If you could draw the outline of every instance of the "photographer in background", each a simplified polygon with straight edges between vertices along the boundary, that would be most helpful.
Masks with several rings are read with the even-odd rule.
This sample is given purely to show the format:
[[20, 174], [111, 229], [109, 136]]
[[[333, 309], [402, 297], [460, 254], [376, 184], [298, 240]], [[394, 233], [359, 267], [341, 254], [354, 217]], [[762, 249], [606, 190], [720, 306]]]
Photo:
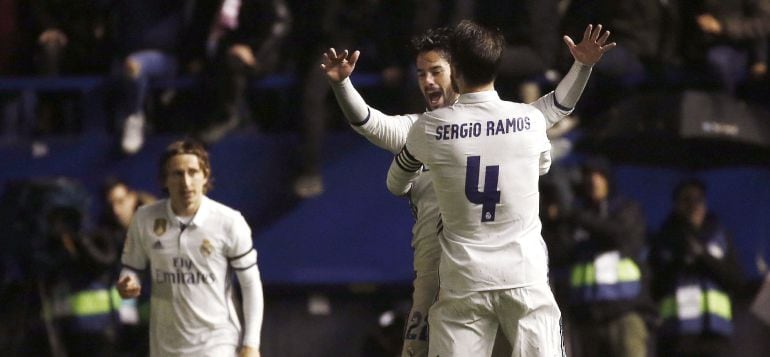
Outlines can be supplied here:
[[[44, 248], [37, 253], [35, 258], [42, 269], [38, 278], [38, 287], [41, 300], [43, 315], [50, 341], [55, 338], [61, 338], [61, 345], [68, 356], [110, 356], [114, 354], [116, 312], [120, 302], [117, 292], [111, 287], [111, 278], [117, 256], [115, 243], [103, 236], [83, 234], [82, 228], [82, 213], [71, 207], [56, 207], [48, 215], [49, 230]], [[60, 355], [58, 351], [52, 351], [54, 355]]]

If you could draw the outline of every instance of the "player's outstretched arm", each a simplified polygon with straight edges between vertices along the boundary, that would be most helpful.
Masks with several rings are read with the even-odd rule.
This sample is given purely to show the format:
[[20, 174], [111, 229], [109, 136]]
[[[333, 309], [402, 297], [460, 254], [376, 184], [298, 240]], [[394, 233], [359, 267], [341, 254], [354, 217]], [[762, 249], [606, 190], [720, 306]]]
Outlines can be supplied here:
[[352, 73], [360, 55], [360, 51], [355, 51], [350, 56], [347, 49], [338, 54], [336, 50], [331, 47], [322, 57], [321, 69], [326, 75], [338, 103], [347, 120], [353, 127], [355, 131], [377, 146], [396, 154], [403, 146], [412, 123], [416, 120], [416, 116], [395, 116], [387, 115], [368, 105], [353, 85], [349, 77]]
[[370, 112], [369, 107], [361, 96], [353, 86], [349, 79], [354, 69], [360, 54], [360, 51], [354, 51], [353, 55], [348, 56], [348, 50], [344, 50], [339, 55], [333, 47], [323, 54], [321, 68], [327, 78], [339, 105], [348, 122], [353, 125], [360, 125], [369, 119]]
[[565, 35], [563, 39], [575, 61], [568, 72], [559, 83], [553, 93], [549, 93], [540, 98], [532, 104], [544, 113], [549, 128], [554, 125], [573, 110], [582, 94], [590, 76], [593, 65], [599, 62], [602, 56], [616, 46], [615, 42], [607, 43], [611, 32], [602, 30], [602, 25], [593, 26], [589, 24], [584, 32], [582, 40], [576, 45], [570, 37]]

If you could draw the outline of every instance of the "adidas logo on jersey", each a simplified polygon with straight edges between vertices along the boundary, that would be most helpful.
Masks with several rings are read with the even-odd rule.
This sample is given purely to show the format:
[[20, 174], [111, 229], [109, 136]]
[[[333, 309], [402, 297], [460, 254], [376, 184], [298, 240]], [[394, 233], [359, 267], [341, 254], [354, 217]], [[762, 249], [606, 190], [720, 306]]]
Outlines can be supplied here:
[[163, 246], [159, 240], [157, 241], [153, 244], [152, 249], [163, 249]]

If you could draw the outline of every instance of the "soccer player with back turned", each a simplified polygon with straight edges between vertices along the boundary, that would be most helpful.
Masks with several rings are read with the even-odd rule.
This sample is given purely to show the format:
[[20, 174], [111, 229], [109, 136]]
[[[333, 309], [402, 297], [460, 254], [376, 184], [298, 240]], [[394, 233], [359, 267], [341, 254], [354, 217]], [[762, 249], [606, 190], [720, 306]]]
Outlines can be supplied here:
[[[450, 46], [452, 74], [461, 94], [455, 105], [422, 114], [410, 130], [406, 144], [391, 166], [388, 176], [388, 188], [396, 195], [406, 194], [424, 164], [430, 168], [442, 220], [439, 230], [442, 253], [439, 271], [441, 286], [438, 300], [430, 310], [430, 355], [450, 356], [489, 355], [499, 325], [517, 354], [541, 356], [561, 355], [560, 313], [547, 282], [547, 253], [540, 232], [541, 226], [538, 215], [538, 178], [545, 168], [540, 168], [540, 157], [547, 156], [550, 146], [545, 131], [547, 123], [542, 111], [531, 105], [502, 101], [494, 90], [494, 81], [502, 53], [503, 35], [468, 21], [464, 21], [456, 27]], [[615, 45], [606, 43], [609, 33], [591, 32], [591, 26], [587, 30], [604, 53]]]

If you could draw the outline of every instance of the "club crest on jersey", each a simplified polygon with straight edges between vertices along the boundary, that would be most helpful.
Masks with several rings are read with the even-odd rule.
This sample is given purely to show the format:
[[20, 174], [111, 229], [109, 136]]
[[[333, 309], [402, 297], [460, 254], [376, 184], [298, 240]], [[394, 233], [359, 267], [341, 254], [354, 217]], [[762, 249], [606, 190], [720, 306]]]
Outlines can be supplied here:
[[207, 257], [213, 252], [214, 248], [210, 241], [208, 239], [204, 239], [200, 247], [200, 251], [203, 256]]
[[163, 235], [166, 231], [167, 224], [167, 220], [162, 218], [157, 218], [159, 219], [155, 219], [154, 224], [153, 230], [156, 235], [159, 236]]

